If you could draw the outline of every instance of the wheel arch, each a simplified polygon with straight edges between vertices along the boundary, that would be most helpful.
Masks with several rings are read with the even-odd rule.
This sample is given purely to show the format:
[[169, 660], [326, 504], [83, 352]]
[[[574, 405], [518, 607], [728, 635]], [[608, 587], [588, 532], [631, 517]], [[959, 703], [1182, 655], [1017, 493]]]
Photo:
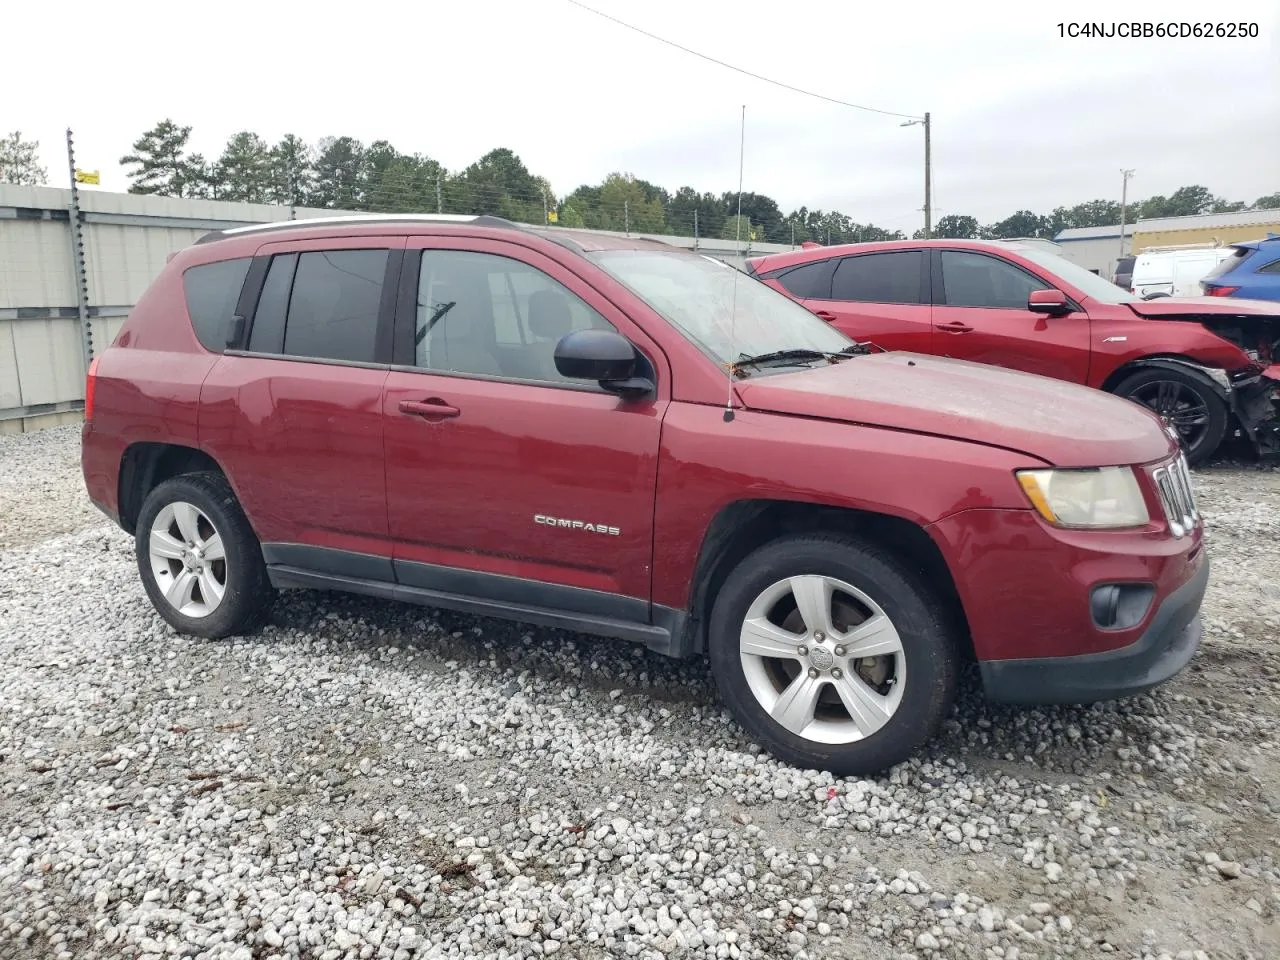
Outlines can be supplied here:
[[696, 562], [688, 611], [686, 647], [692, 653], [706, 653], [711, 606], [733, 568], [747, 555], [762, 546], [785, 535], [820, 532], [841, 532], [867, 540], [887, 549], [919, 575], [925, 587], [934, 591], [946, 608], [964, 657], [975, 658], [966, 617], [953, 576], [940, 549], [925, 529], [910, 520], [888, 514], [795, 501], [750, 498], [729, 503], [716, 514], [705, 531]]
[[1207, 366], [1187, 356], [1175, 354], [1153, 354], [1128, 361], [1109, 374], [1099, 388], [1112, 394], [1123, 381], [1133, 374], [1146, 369], [1162, 369], [1178, 371], [1196, 378], [1210, 388], [1231, 407], [1232, 393], [1229, 376], [1224, 369]]
[[226, 476], [220, 465], [205, 452], [193, 447], [169, 443], [137, 442], [127, 447], [122, 456], [118, 478], [119, 521], [122, 528], [131, 535], [135, 532], [136, 522], [147, 495], [161, 483], [173, 477], [192, 472], [212, 471]]

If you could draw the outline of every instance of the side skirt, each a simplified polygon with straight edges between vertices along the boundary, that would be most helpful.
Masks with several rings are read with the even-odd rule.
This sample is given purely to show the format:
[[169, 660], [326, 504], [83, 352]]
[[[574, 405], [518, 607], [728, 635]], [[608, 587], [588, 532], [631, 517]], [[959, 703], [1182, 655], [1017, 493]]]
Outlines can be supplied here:
[[296, 544], [262, 544], [271, 584], [278, 588], [302, 588], [340, 591], [641, 643], [655, 652], [677, 659], [696, 654], [692, 631], [686, 629], [687, 613], [615, 594], [529, 580]]

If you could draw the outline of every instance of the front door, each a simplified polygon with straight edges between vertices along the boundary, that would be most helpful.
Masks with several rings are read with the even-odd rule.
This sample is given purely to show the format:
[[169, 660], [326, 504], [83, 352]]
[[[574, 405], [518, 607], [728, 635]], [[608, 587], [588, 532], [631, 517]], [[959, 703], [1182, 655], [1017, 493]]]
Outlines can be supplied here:
[[935, 266], [933, 289], [933, 352], [943, 356], [1001, 366], [1079, 383], [1087, 383], [1090, 345], [1088, 316], [1080, 311], [1053, 318], [1027, 310], [1028, 295], [1034, 290], [1048, 289], [1054, 285], [1001, 257], [977, 251], [934, 250]]
[[[485, 597], [510, 604], [564, 609], [578, 605], [583, 613], [608, 613], [612, 598], [628, 598], [629, 613], [646, 619], [652, 569], [652, 523], [661, 422], [669, 394], [669, 378], [659, 351], [620, 312], [562, 264], [520, 245], [476, 239], [435, 237], [409, 240], [397, 324], [396, 363], [384, 390], [388, 502], [398, 581], [406, 586]], [[623, 400], [592, 383], [563, 379], [554, 367], [553, 346], [564, 333], [585, 328], [617, 329], [640, 347], [660, 384], [657, 395], [638, 401]]]

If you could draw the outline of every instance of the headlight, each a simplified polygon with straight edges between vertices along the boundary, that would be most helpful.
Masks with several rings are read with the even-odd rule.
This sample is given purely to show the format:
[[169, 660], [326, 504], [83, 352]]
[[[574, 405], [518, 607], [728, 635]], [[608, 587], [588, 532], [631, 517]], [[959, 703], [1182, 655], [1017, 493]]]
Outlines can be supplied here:
[[1055, 526], [1073, 528], [1119, 528], [1143, 526], [1150, 518], [1133, 470], [1127, 467], [1106, 467], [1088, 469], [1036, 469], [1017, 472], [1018, 481], [1034, 506], [1044, 519]]

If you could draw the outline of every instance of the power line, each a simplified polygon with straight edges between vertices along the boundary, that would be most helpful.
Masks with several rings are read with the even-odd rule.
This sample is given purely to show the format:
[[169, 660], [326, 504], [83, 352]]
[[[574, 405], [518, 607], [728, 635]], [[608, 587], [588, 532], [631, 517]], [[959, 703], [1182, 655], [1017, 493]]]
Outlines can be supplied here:
[[760, 81], [810, 97], [838, 105], [868, 112], [899, 118], [918, 120], [923, 119], [915, 116], [852, 103], [801, 88], [769, 78], [699, 52], [635, 26], [589, 6], [577, 0], [568, 0], [568, 2], [584, 10], [652, 39], [704, 60]]

